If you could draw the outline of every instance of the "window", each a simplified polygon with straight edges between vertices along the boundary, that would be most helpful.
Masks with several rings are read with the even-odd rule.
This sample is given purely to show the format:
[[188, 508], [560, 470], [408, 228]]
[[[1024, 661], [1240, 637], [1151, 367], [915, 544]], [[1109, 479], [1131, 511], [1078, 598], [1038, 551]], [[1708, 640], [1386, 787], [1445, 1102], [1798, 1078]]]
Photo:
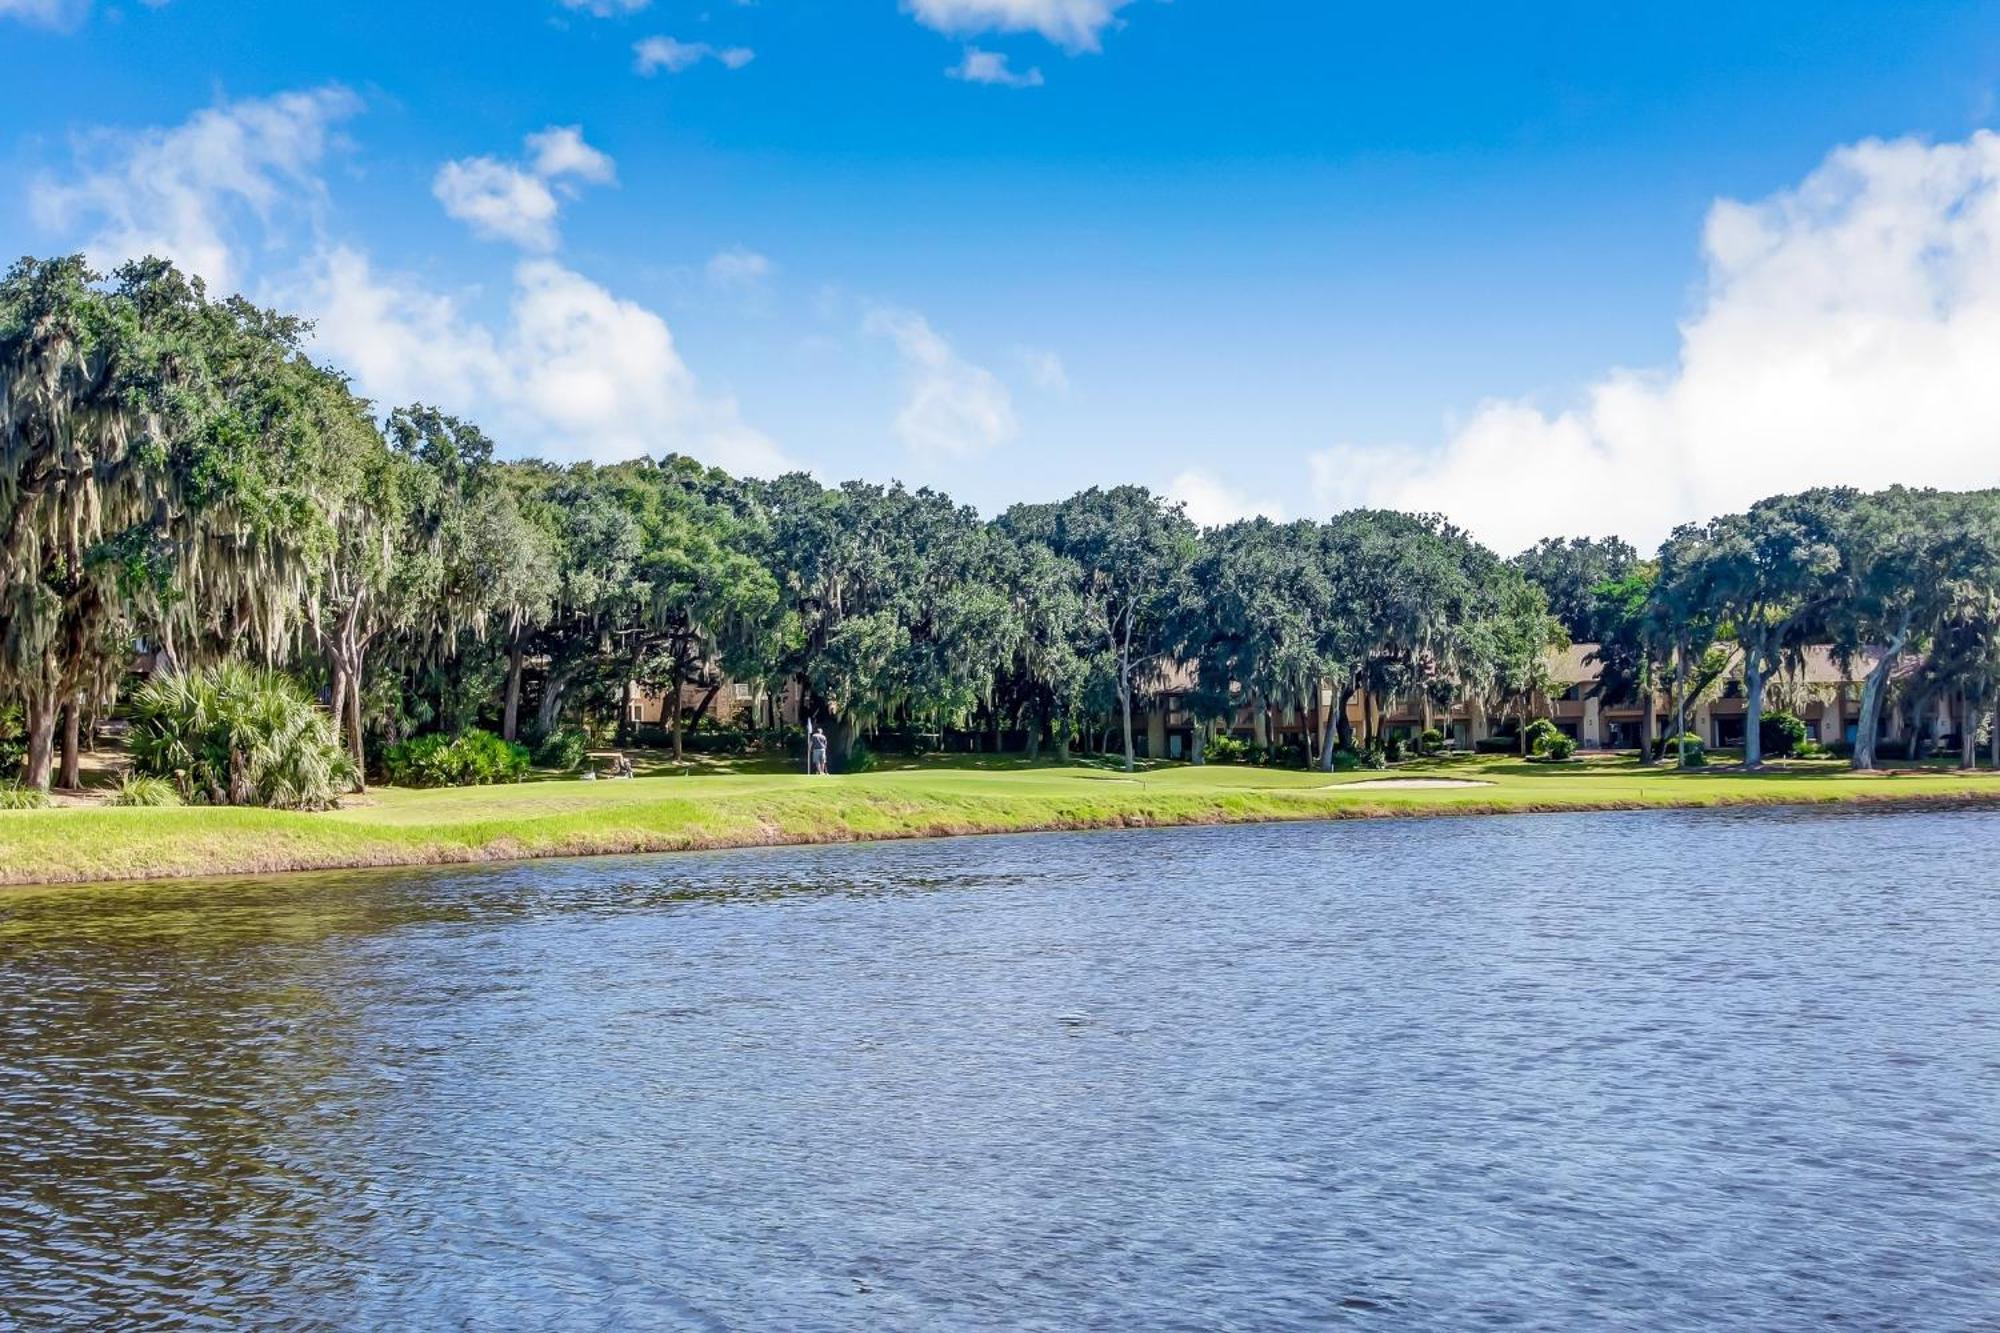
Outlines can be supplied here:
[[738, 702], [750, 702], [753, 697], [753, 687], [747, 683], [737, 682], [732, 685], [733, 698]]

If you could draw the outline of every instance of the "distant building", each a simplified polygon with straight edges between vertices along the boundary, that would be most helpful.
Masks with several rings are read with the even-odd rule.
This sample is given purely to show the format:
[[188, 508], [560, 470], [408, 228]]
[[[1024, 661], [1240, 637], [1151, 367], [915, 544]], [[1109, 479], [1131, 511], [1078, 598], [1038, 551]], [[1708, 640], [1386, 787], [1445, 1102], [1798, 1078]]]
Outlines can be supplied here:
[[[1611, 702], [1601, 697], [1597, 644], [1581, 643], [1550, 657], [1550, 669], [1557, 689], [1537, 702], [1530, 715], [1546, 717], [1584, 749], [1639, 749], [1647, 704], [1638, 700]], [[1807, 648], [1800, 670], [1779, 674], [1766, 684], [1765, 711], [1789, 708], [1806, 723], [1810, 738], [1824, 744], [1853, 743], [1858, 728], [1863, 680], [1881, 657], [1865, 650], [1844, 670], [1828, 646]], [[1429, 728], [1442, 732], [1456, 748], [1465, 749], [1502, 732], [1503, 724], [1477, 699], [1442, 708], [1414, 696], [1383, 700], [1373, 733], [1410, 740]], [[1181, 759], [1192, 754], [1195, 720], [1185, 706], [1195, 684], [1192, 666], [1175, 662], [1157, 670], [1145, 694], [1143, 738], [1147, 755]], [[1291, 746], [1320, 735], [1338, 697], [1330, 685], [1322, 687], [1315, 704], [1268, 709], [1261, 720], [1245, 698], [1224, 729], [1235, 738]], [[1713, 748], [1741, 748], [1748, 704], [1743, 692], [1740, 651], [1734, 651], [1721, 685], [1689, 711], [1687, 728]], [[1948, 698], [1925, 703], [1921, 720], [1908, 716], [1908, 700], [1893, 697], [1880, 718], [1881, 738], [1894, 742], [1906, 738], [1912, 726], [1927, 726], [1935, 743], [1946, 743], [1965, 719], [1955, 718]], [[1652, 702], [1656, 737], [1671, 737], [1675, 721], [1670, 682], [1663, 681]], [[1367, 702], [1358, 696], [1349, 703], [1348, 720], [1357, 736], [1368, 734]], [[1896, 668], [1895, 678], [1905, 679], [1918, 665], [1914, 658]]]

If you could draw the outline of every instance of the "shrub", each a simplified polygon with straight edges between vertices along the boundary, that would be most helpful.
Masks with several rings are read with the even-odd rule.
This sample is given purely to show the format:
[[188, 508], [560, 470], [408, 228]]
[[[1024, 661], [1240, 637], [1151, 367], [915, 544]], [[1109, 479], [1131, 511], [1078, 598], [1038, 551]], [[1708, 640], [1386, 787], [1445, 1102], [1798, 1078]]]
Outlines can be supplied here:
[[1445, 735], [1435, 727], [1423, 731], [1418, 738], [1418, 750], [1420, 754], [1427, 756], [1438, 754], [1445, 746]]
[[[1695, 733], [1685, 733], [1684, 737], [1686, 744], [1686, 763], [1688, 767], [1703, 767], [1707, 765], [1706, 746]], [[1677, 737], [1667, 737], [1658, 742], [1659, 757], [1671, 760], [1676, 758], [1680, 752]]]
[[183, 799], [209, 804], [252, 805], [285, 809], [319, 810], [333, 806], [356, 774], [335, 732], [332, 720], [295, 682], [279, 673], [229, 662], [214, 669], [159, 675], [140, 687], [132, 699], [129, 745], [137, 773], [171, 780]]
[[1785, 758], [1797, 755], [1801, 747], [1807, 743], [1809, 733], [1806, 724], [1792, 712], [1775, 711], [1763, 715], [1760, 721], [1760, 740], [1763, 753], [1768, 757]]
[[1793, 757], [1804, 759], [1823, 759], [1831, 756], [1831, 751], [1829, 747], [1814, 740], [1808, 739], [1801, 744], [1796, 750]]
[[1387, 767], [1383, 749], [1378, 742], [1369, 746], [1359, 753], [1359, 760], [1361, 767], [1371, 770], [1381, 770]]
[[17, 705], [0, 706], [0, 776], [17, 775], [22, 771], [26, 756], [26, 730], [21, 710]]
[[1384, 747], [1384, 754], [1386, 762], [1393, 763], [1401, 762], [1405, 756], [1405, 748], [1402, 736], [1392, 735], [1387, 740]]
[[1351, 747], [1344, 747], [1336, 750], [1333, 757], [1333, 770], [1337, 772], [1351, 772], [1359, 770], [1362, 766], [1362, 755]]
[[1563, 762], [1573, 759], [1578, 747], [1578, 742], [1566, 735], [1559, 733], [1552, 738], [1543, 738], [1537, 751], [1536, 757], [1546, 761]]
[[540, 766], [560, 772], [573, 772], [580, 767], [589, 748], [589, 736], [579, 727], [562, 727], [550, 733], [541, 741], [534, 754], [534, 762]]
[[390, 779], [397, 786], [432, 787], [490, 785], [519, 782], [528, 774], [529, 754], [526, 748], [481, 730], [471, 730], [454, 739], [438, 733], [391, 746], [384, 756]]
[[1527, 753], [1532, 756], [1542, 754], [1546, 746], [1554, 740], [1564, 735], [1551, 719], [1537, 718], [1528, 724], [1526, 731]]
[[860, 741], [856, 741], [846, 762], [840, 766], [839, 771], [846, 774], [861, 774], [876, 770], [878, 763], [876, 753], [868, 746]]
[[1221, 764], [1240, 764], [1247, 761], [1251, 748], [1248, 743], [1225, 734], [1216, 736], [1208, 741], [1204, 751], [1205, 762]]
[[45, 808], [51, 804], [48, 794], [36, 788], [10, 784], [0, 784], [0, 811], [13, 810], [28, 810]]
[[183, 801], [172, 783], [158, 777], [128, 773], [122, 779], [118, 788], [110, 794], [106, 801], [106, 805], [124, 807], [173, 807], [182, 805]]
[[1518, 736], [1491, 736], [1474, 742], [1474, 752], [1481, 754], [1512, 754], [1517, 752], [1519, 747]]

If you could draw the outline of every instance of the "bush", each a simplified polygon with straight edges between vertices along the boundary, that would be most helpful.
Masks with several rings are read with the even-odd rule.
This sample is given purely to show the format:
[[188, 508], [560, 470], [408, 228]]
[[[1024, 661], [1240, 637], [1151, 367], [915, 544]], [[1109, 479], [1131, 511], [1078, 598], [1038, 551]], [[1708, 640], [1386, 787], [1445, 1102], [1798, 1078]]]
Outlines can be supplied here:
[[106, 799], [106, 805], [122, 807], [174, 807], [184, 804], [179, 794], [171, 783], [161, 778], [139, 774], [125, 774], [118, 788]]
[[1527, 753], [1532, 756], [1542, 754], [1547, 744], [1564, 735], [1551, 719], [1537, 718], [1528, 724], [1526, 731]]
[[1417, 741], [1419, 754], [1426, 756], [1434, 755], [1442, 751], [1445, 745], [1445, 735], [1435, 727], [1423, 731]]
[[1832, 752], [1829, 747], [1814, 740], [1808, 739], [1799, 745], [1795, 751], [1793, 757], [1804, 759], [1824, 759], [1830, 757]]
[[875, 770], [878, 765], [877, 756], [871, 748], [860, 741], [856, 741], [846, 762], [840, 766], [839, 771], [846, 774], [861, 774]]
[[1378, 742], [1367, 747], [1359, 753], [1359, 760], [1361, 767], [1371, 770], [1382, 770], [1387, 766], [1383, 748]]
[[1248, 743], [1225, 734], [1216, 736], [1207, 742], [1204, 752], [1205, 762], [1221, 764], [1241, 764], [1248, 760], [1251, 748]]
[[1519, 740], [1517, 736], [1506, 736], [1491, 736], [1474, 742], [1474, 752], [1480, 754], [1513, 754], [1518, 752]]
[[1764, 714], [1760, 721], [1760, 739], [1762, 752], [1766, 757], [1779, 758], [1794, 757], [1810, 736], [1806, 724], [1793, 713], [1782, 710]]
[[[1706, 746], [1695, 733], [1685, 733], [1684, 738], [1686, 742], [1686, 763], [1688, 767], [1703, 767], [1707, 765]], [[1671, 760], [1677, 758], [1679, 751], [1678, 738], [1666, 737], [1657, 744], [1659, 757]]]
[[10, 784], [0, 784], [0, 811], [41, 809], [49, 806], [51, 802], [48, 794], [36, 788]]
[[217, 805], [250, 805], [284, 809], [318, 810], [332, 807], [355, 778], [354, 768], [335, 733], [332, 719], [295, 682], [279, 673], [229, 662], [213, 669], [160, 675], [142, 685], [132, 698], [129, 746], [138, 774], [171, 780], [184, 800]]
[[1536, 758], [1552, 762], [1565, 762], [1573, 759], [1579, 744], [1567, 735], [1559, 733], [1552, 738], [1544, 737], [1536, 752]]
[[534, 754], [534, 762], [540, 766], [560, 772], [574, 772], [581, 766], [590, 744], [589, 736], [579, 727], [562, 727], [550, 733], [541, 741]]
[[1332, 766], [1335, 772], [1351, 772], [1359, 770], [1362, 766], [1362, 755], [1350, 746], [1335, 750]]
[[1405, 749], [1404, 742], [1401, 736], [1390, 736], [1384, 746], [1384, 755], [1387, 763], [1399, 763], [1405, 758]]
[[529, 769], [529, 753], [524, 746], [505, 741], [489, 732], [473, 729], [454, 739], [438, 733], [391, 746], [383, 758], [392, 783], [399, 786], [427, 788], [515, 783], [524, 779]]
[[0, 776], [18, 776], [23, 768], [26, 756], [26, 730], [21, 710], [17, 705], [0, 706]]

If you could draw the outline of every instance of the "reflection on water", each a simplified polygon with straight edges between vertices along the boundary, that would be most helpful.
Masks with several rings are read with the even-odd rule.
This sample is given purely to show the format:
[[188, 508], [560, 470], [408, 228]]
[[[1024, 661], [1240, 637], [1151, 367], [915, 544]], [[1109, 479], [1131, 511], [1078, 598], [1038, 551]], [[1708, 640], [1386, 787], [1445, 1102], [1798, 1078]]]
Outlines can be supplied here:
[[2000, 814], [1647, 813], [1121, 833], [340, 875], [265, 882], [20, 891], [0, 895], [0, 1326], [188, 1320], [226, 1326], [893, 1328], [1660, 1326], [1975, 1326], [2000, 1305], [2000, 896], [1990, 887]]

